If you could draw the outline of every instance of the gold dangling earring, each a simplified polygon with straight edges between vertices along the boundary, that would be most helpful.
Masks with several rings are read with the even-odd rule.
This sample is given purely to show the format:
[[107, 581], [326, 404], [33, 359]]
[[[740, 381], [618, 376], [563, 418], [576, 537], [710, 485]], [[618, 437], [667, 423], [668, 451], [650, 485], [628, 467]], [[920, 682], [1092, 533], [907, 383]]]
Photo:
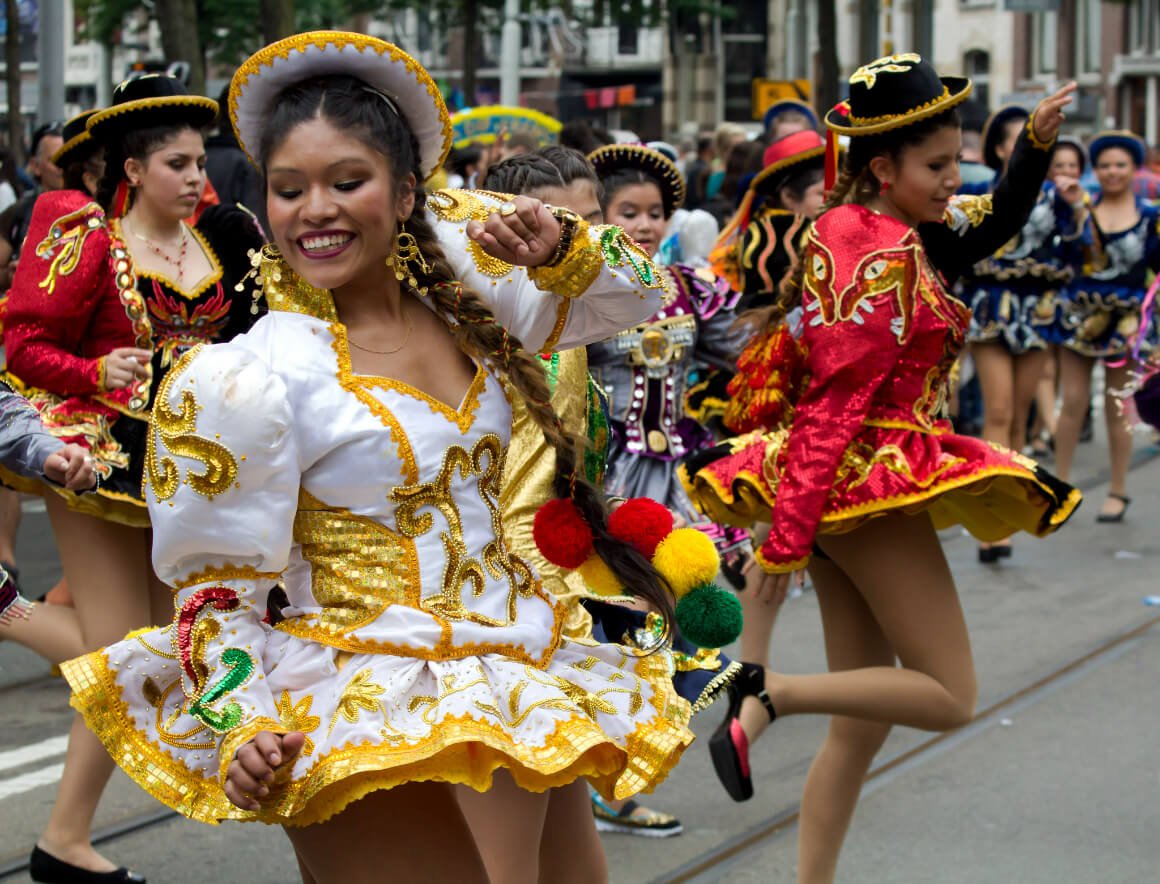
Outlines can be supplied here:
[[386, 266], [393, 271], [400, 284], [405, 281], [421, 298], [428, 295], [428, 287], [419, 285], [416, 276], [416, 269], [425, 275], [430, 274], [433, 269], [422, 253], [417, 241], [413, 235], [404, 229], [401, 221], [396, 239], [395, 253], [386, 258]]

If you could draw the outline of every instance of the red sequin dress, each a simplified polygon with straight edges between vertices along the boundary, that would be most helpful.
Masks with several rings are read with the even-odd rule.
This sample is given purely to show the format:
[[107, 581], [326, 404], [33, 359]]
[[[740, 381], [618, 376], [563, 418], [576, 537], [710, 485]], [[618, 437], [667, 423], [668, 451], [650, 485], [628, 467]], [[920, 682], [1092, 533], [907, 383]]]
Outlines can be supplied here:
[[[19, 490], [43, 495], [50, 488], [80, 512], [136, 526], [149, 525], [141, 488], [146, 449], [147, 418], [154, 394], [174, 361], [197, 344], [228, 340], [249, 328], [255, 319], [250, 293], [236, 293], [235, 286], [250, 269], [249, 250], [261, 247], [261, 236], [248, 214], [234, 207], [214, 206], [205, 210], [190, 230], [210, 260], [213, 271], [192, 291], [183, 291], [170, 279], [136, 270], [117, 220], [108, 220], [100, 207], [80, 191], [64, 190], [45, 193], [37, 200], [7, 303], [4, 329], [7, 369], [4, 378], [35, 406], [47, 431], [64, 441], [80, 444], [91, 451], [100, 485], [96, 492], [80, 495], [0, 468], [0, 479]], [[120, 347], [135, 347], [153, 351], [152, 376], [123, 389], [107, 389], [104, 380], [104, 356]]]
[[[820, 216], [807, 238], [802, 314], [797, 331], [799, 382], [781, 425], [753, 431], [691, 458], [681, 473], [692, 500], [712, 519], [737, 525], [769, 520], [774, 528], [758, 553], [764, 568], [780, 573], [802, 567], [809, 559], [817, 534], [850, 532], [867, 519], [897, 510], [912, 513], [928, 510], [937, 528], [959, 523], [983, 541], [997, 541], [1020, 529], [1043, 536], [1060, 526], [1080, 502], [1079, 492], [1042, 471], [1032, 460], [996, 445], [952, 433], [948, 421], [941, 419], [951, 368], [962, 346], [971, 314], [951, 293], [928, 257], [923, 238], [915, 228], [857, 205], [844, 205]], [[991, 197], [967, 198], [951, 206], [941, 237], [979, 227], [992, 211]], [[796, 375], [789, 365], [781, 366], [786, 380]]]

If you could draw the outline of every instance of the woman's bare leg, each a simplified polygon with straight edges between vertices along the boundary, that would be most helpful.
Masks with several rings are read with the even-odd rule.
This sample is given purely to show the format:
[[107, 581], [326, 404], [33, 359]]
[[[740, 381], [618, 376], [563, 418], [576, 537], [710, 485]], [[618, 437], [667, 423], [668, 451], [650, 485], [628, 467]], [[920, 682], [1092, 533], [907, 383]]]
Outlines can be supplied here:
[[872, 520], [849, 534], [825, 536], [825, 550], [857, 588], [903, 668], [874, 666], [816, 675], [767, 674], [766, 684], [778, 715], [809, 713], [840, 715], [931, 730], [947, 730], [964, 725], [972, 718], [978, 693], [968, 635], [957, 593], [937, 535], [928, 516], [893, 513]]
[[[85, 652], [119, 641], [129, 631], [149, 624], [146, 532], [70, 511], [61, 498], [51, 495], [46, 499], [48, 513], [56, 535], [63, 568], [71, 589]], [[59, 859], [96, 872], [113, 871], [117, 867], [94, 850], [91, 844], [91, 824], [99, 801], [114, 766], [110, 755], [77, 715], [71, 731], [64, 769], [50, 818], [38, 845]]]
[[0, 640], [10, 640], [22, 645], [54, 665], [81, 655], [85, 650], [80, 623], [75, 608], [37, 603], [32, 606], [28, 619], [15, 618], [5, 624], [0, 622]]
[[[768, 667], [772, 632], [785, 596], [784, 592], [777, 596], [761, 591], [766, 575], [754, 562], [745, 573], [745, 587], [739, 594], [743, 615], [743, 625], [740, 641], [739, 659]], [[760, 523], [754, 526], [754, 536], [763, 540], [769, 532], [769, 525]]]
[[1044, 364], [1041, 376], [1036, 388], [1035, 396], [1037, 415], [1033, 428], [1033, 437], [1038, 437], [1045, 429], [1051, 438], [1056, 435], [1058, 383], [1058, 345], [1049, 344], [1047, 350], [1048, 356]]
[[1010, 430], [1010, 448], [1015, 451], [1022, 451], [1027, 442], [1027, 429], [1031, 406], [1036, 397], [1049, 357], [1046, 349], [1030, 351], [1013, 358], [1013, 406]]
[[[805, 783], [799, 820], [799, 881], [808, 884], [832, 881], [843, 841], [854, 813], [866, 773], [890, 730], [889, 724], [836, 716], [831, 721], [828, 734], [813, 762]], [[833, 563], [815, 557], [809, 568], [822, 616], [828, 665], [831, 671], [893, 666], [894, 654], [865, 601], [848, 577]]]
[[1014, 359], [1006, 348], [1000, 343], [972, 343], [972, 353], [981, 387], [984, 408], [982, 438], [1007, 447], [1011, 446], [1011, 427], [1014, 415]]
[[[440, 783], [409, 783], [387, 791], [374, 792], [325, 822], [310, 826], [285, 828], [301, 863], [316, 884], [379, 884], [384, 881], [403, 882], [454, 882], [458, 884], [487, 884], [489, 878], [450, 786]], [[533, 841], [530, 835], [523, 844], [523, 855], [534, 869], [539, 831]]]
[[[1127, 497], [1127, 477], [1130, 464], [1133, 440], [1130, 426], [1122, 411], [1122, 401], [1112, 393], [1125, 389], [1130, 381], [1133, 365], [1129, 363], [1118, 367], [1105, 365], [1105, 418], [1108, 436], [1110, 468], [1109, 494]], [[1126, 504], [1121, 500], [1109, 497], [1103, 504], [1102, 512], [1111, 515], [1122, 512]]]
[[593, 819], [587, 781], [579, 780], [569, 785], [551, 791], [540, 844], [539, 877], [540, 884], [599, 884], [609, 879], [606, 857]]
[[1063, 481], [1069, 481], [1074, 455], [1091, 398], [1091, 377], [1094, 360], [1075, 353], [1065, 347], [1059, 349], [1059, 371], [1062, 402], [1056, 426], [1056, 453], [1053, 472]]
[[455, 786], [455, 796], [492, 882], [506, 884], [535, 884], [540, 876], [538, 867], [539, 847], [551, 793], [530, 793], [519, 788], [508, 772], [502, 769], [495, 772], [491, 789], [483, 794], [464, 786]]

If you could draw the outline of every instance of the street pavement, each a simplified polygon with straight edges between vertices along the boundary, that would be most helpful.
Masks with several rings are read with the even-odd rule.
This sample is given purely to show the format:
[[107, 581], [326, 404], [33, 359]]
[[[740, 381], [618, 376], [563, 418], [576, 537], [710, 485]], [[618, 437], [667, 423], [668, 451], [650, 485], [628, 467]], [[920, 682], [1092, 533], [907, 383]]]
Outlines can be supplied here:
[[[1160, 881], [1160, 767], [1156, 763], [1156, 734], [1160, 728], [1160, 607], [1145, 606], [1143, 597], [1160, 594], [1160, 459], [1142, 436], [1130, 484], [1134, 502], [1123, 525], [1093, 523], [1107, 486], [1100, 484], [1107, 451], [1100, 443], [1081, 446], [1076, 475], [1089, 498], [1070, 524], [1049, 540], [1017, 539], [1014, 557], [998, 566], [978, 565], [972, 541], [956, 529], [943, 535], [971, 631], [980, 683], [979, 720], [944, 738], [899, 727], [877, 759], [884, 772], [870, 778], [843, 854], [838, 881], [876, 884], [1011, 882], [1066, 884]], [[752, 749], [757, 795], [745, 804], [734, 804], [719, 787], [703, 744], [725, 712], [721, 703], [693, 722], [699, 738], [670, 779], [643, 803], [680, 815], [686, 833], [664, 840], [610, 835], [604, 837], [614, 884], [672, 881], [719, 882], [793, 882], [796, 832], [792, 819], [806, 771], [825, 729], [825, 719], [805, 716], [780, 719]], [[68, 725], [67, 692], [42, 663], [23, 649], [0, 643], [0, 868], [27, 855], [51, 808]], [[207, 826], [173, 819], [114, 839], [102, 848], [107, 855], [142, 872], [155, 884], [296, 882], [296, 868], [282, 832], [265, 826]], [[818, 671], [825, 666], [815, 597], [808, 592], [787, 603], [774, 634], [773, 665], [786, 672]], [[22, 526], [19, 549], [25, 582], [33, 589], [50, 585], [59, 574], [44, 514], [31, 511]], [[97, 815], [98, 831], [163, 809], [117, 772]], [[22, 873], [4, 880], [28, 881]]]

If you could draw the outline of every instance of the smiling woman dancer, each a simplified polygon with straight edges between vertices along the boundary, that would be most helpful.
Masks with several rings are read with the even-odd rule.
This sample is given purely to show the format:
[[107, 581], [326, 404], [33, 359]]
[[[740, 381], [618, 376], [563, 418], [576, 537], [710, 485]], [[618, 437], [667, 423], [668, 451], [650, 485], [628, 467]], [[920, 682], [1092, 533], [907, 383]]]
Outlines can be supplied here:
[[[285, 825], [309, 882], [379, 882], [385, 868], [397, 879], [487, 880], [450, 785], [458, 782], [483, 791], [499, 778], [514, 784], [509, 823], [527, 832], [526, 875], [534, 881], [549, 789], [571, 790], [585, 807], [584, 777], [610, 796], [629, 796], [664, 779], [689, 741], [686, 705], [671, 694], [669, 655], [633, 656], [611, 645], [577, 645], [561, 636], [565, 613], [507, 544], [499, 508], [500, 479], [513, 416], [507, 396], [520, 396], [555, 448], [560, 477], [555, 490], [581, 507], [604, 561], [648, 602], [671, 611], [670, 597], [644, 556], [609, 535], [600, 495], [577, 474], [577, 448], [561, 430], [535, 350], [583, 345], [638, 322], [658, 308], [664, 291], [657, 271], [623, 234], [520, 196], [511, 201], [459, 190], [426, 194], [422, 186], [449, 149], [450, 121], [435, 84], [415, 61], [390, 43], [354, 33], [316, 32], [290, 38], [256, 53], [235, 74], [229, 104], [240, 143], [267, 175], [267, 206], [274, 242], [257, 260], [271, 312], [241, 339], [194, 353], [170, 374], [153, 413], [148, 497], [155, 528], [154, 563], [176, 592], [177, 619], [65, 666], [76, 704], [127, 772], [159, 799], [200, 821], [255, 820]], [[281, 580], [289, 599], [275, 628], [263, 623], [268, 593]]]
[[[37, 605], [29, 621], [13, 623], [6, 635], [52, 657], [70, 645], [70, 656], [116, 641], [127, 632], [171, 617], [171, 594], [153, 575], [149, 560], [149, 519], [141, 489], [150, 402], [178, 357], [197, 344], [226, 340], [253, 324], [253, 299], [234, 290], [249, 268], [247, 250], [261, 244], [256, 229], [243, 212], [220, 206], [206, 211], [194, 227], [185, 220], [195, 211], [205, 185], [203, 128], [212, 121], [218, 105], [208, 98], [193, 96], [174, 78], [150, 75], [122, 83], [115, 91], [113, 105], [87, 119], [87, 135], [105, 147], [105, 166], [94, 203], [88, 193], [72, 189], [44, 194], [37, 202], [8, 303], [5, 333], [9, 377], [37, 408], [47, 429], [63, 441], [79, 443], [90, 451], [101, 487], [81, 497], [65, 489], [4, 474], [5, 482], [44, 497], [76, 610]], [[86, 880], [85, 874], [104, 875], [102, 881], [136, 881], [140, 878], [100, 856], [89, 843], [92, 817], [114, 765], [78, 716], [71, 733], [64, 772], [48, 824], [33, 853], [29, 874], [39, 882]]]
[[[828, 735], [811, 768], [802, 801], [799, 840], [799, 882], [831, 882], [866, 771], [893, 724], [941, 731], [969, 722], [976, 702], [976, 683], [966, 625], [935, 528], [958, 522], [990, 542], [1021, 529], [1045, 535], [1060, 526], [1078, 504], [1079, 494], [1016, 453], [953, 434], [939, 415], [950, 371], [969, 321], [969, 310], [951, 297], [948, 286], [973, 262], [996, 249], [1020, 228], [1038, 195], [1071, 85], [1040, 104], [1017, 143], [1008, 174], [991, 195], [950, 201], [958, 187], [961, 135], [955, 106], [970, 94], [969, 80], [939, 76], [919, 55], [907, 54], [876, 60], [851, 76], [849, 102], [826, 115], [829, 129], [851, 137], [844, 168], [813, 228], [795, 278], [780, 302], [780, 316], [802, 303], [801, 344], [772, 350], [799, 353], [798, 360], [754, 367], [769, 372], [767, 395], [786, 404], [779, 418], [766, 410], [766, 428], [692, 457], [687, 470], [691, 495], [712, 517], [742, 523], [768, 520], [773, 528], [757, 553], [760, 565], [784, 579], [807, 564], [818, 595], [831, 673], [804, 675], [767, 674], [766, 688], [778, 716], [810, 713], [833, 715]], [[734, 729], [735, 778], [748, 780], [745, 736]], [[767, 714], [755, 700], [746, 700], [740, 714], [753, 723]], [[784, 323], [769, 334], [789, 336]]]

